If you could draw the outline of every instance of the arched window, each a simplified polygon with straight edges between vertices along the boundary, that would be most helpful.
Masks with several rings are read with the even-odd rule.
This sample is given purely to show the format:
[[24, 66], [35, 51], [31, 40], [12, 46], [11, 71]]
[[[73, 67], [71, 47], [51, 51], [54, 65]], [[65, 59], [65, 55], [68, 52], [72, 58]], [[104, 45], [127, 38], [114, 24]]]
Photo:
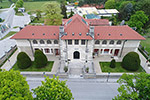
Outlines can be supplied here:
[[51, 44], [51, 41], [49, 40], [47, 40], [47, 44]]
[[38, 42], [35, 40], [33, 40], [33, 44], [37, 44]]
[[100, 42], [101, 41], [97, 40], [96, 39], [95, 44], [100, 44]]
[[121, 40], [119, 40], [118, 39], [117, 44], [121, 44]]
[[107, 41], [105, 40], [103, 40], [102, 44], [107, 44]]
[[44, 40], [40, 40], [40, 44], [45, 44]]
[[54, 44], [58, 44], [58, 41], [56, 40], [54, 40]]
[[110, 44], [114, 44], [114, 40], [112, 40], [108, 43]]

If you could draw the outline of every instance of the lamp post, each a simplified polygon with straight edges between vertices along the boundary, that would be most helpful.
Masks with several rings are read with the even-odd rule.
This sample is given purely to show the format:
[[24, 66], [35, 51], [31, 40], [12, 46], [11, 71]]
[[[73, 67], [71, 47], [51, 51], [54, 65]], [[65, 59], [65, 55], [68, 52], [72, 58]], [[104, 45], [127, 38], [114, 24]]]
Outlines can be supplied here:
[[110, 75], [110, 72], [108, 72], [107, 81], [107, 83]]

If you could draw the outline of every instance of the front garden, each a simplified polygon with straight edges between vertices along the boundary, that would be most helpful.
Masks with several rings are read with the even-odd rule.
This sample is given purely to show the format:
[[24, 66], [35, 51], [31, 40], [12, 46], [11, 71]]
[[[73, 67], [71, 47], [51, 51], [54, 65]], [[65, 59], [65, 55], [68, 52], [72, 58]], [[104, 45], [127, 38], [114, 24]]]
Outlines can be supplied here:
[[140, 64], [141, 62], [139, 56], [136, 52], [129, 52], [129, 53], [125, 55], [122, 61], [123, 62], [116, 62], [115, 59], [111, 59], [113, 60], [110, 62], [101, 62], [99, 63], [101, 68], [102, 72], [145, 72], [143, 68], [142, 68]]
[[50, 72], [53, 66], [54, 61], [48, 61], [46, 55], [40, 50], [36, 50], [34, 54], [34, 61], [31, 61], [30, 57], [24, 52], [20, 52], [17, 56], [17, 61], [13, 67], [13, 70], [26, 71], [48, 71]]
[[[102, 72], [132, 72], [134, 71], [130, 71], [125, 69], [121, 66], [121, 62], [116, 62], [116, 67], [115, 68], [111, 68], [110, 66], [110, 62], [99, 62]], [[133, 72], [143, 72], [144, 71], [142, 67], [140, 65], [140, 68], [136, 71]]]
[[46, 71], [50, 72], [53, 66], [54, 61], [48, 61], [47, 65], [43, 67], [39, 68], [38, 69], [33, 61], [32, 62], [31, 66], [27, 67], [29, 68], [23, 69], [19, 68], [17, 65], [17, 63], [15, 63], [14, 67], [13, 65], [13, 70], [26, 71]]

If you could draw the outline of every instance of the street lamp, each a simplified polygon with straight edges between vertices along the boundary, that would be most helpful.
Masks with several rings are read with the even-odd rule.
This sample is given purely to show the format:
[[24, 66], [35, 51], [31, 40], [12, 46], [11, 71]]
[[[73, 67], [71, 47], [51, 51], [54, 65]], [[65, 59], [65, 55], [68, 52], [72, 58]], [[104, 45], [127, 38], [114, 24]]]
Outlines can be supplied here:
[[107, 83], [110, 75], [110, 72], [108, 72], [107, 81]]

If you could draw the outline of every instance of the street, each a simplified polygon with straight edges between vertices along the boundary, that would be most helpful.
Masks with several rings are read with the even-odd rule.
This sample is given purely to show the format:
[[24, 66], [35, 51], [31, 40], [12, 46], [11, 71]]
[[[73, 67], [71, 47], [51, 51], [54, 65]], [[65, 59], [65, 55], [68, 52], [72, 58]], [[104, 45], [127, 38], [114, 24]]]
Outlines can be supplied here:
[[[112, 98], [118, 94], [117, 89], [119, 85], [119, 84], [115, 82], [111, 82], [107, 83], [108, 82], [102, 82], [102, 80], [100, 79], [68, 79], [67, 84], [69, 88], [70, 88], [74, 98], [74, 100], [112, 100]], [[37, 86], [41, 85], [41, 81], [45, 79], [44, 78], [38, 77], [34, 78], [36, 77], [27, 77], [27, 80], [30, 87], [30, 89], [36, 88]], [[62, 80], [67, 80], [65, 79], [59, 79]]]

